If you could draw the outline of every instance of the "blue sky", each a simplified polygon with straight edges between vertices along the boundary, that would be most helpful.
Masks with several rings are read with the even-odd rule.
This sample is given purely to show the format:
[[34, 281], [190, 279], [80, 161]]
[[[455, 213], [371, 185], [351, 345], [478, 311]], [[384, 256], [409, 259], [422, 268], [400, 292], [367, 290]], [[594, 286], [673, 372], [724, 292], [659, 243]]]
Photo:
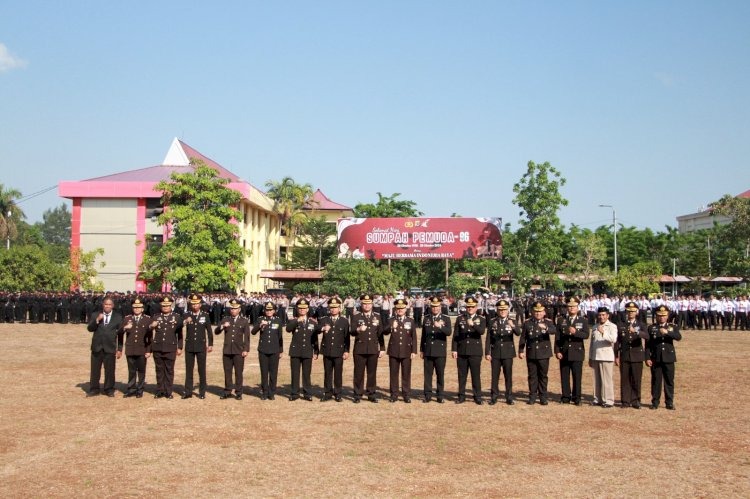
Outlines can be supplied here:
[[[633, 1], [629, 2], [559, 1], [185, 2], [5, 1], [0, 4], [0, 182], [30, 195], [65, 180], [77, 180], [159, 164], [175, 135], [258, 187], [287, 175], [322, 189], [331, 199], [351, 206], [399, 191], [428, 216], [499, 216], [515, 225], [519, 211], [512, 203], [512, 185], [522, 177], [528, 161], [552, 163], [568, 181], [562, 192], [571, 203], [561, 211], [562, 222], [592, 228], [610, 223], [612, 212], [597, 205], [613, 204], [623, 225], [659, 229], [727, 193], [738, 194], [750, 187], [750, 1]], [[53, 191], [21, 203], [31, 222], [62, 201]]]

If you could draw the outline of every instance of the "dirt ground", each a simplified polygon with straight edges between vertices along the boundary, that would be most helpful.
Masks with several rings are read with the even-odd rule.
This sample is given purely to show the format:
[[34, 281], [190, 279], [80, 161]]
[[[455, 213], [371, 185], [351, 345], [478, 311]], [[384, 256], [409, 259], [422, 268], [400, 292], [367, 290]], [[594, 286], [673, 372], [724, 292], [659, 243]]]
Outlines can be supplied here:
[[[0, 325], [0, 387], [0, 494], [4, 497], [83, 496], [87, 497], [180, 496], [426, 496], [675, 496], [750, 497], [750, 393], [745, 382], [750, 376], [750, 333], [688, 331], [677, 345], [676, 411], [619, 409], [557, 404], [560, 383], [557, 361], [550, 362], [551, 405], [526, 406], [526, 363], [517, 359], [513, 367], [517, 405], [455, 405], [456, 364], [449, 359], [446, 372], [450, 400], [444, 405], [421, 403], [422, 361], [415, 361], [412, 376], [414, 403], [373, 403], [288, 401], [289, 361], [285, 356], [280, 365], [280, 395], [273, 401], [260, 401], [255, 343], [245, 369], [246, 395], [242, 401], [218, 399], [223, 382], [220, 350], [209, 354], [209, 394], [205, 400], [153, 399], [154, 366], [148, 362], [146, 397], [139, 399], [121, 397], [128, 371], [124, 359], [117, 362], [117, 397], [87, 398], [90, 335], [83, 325]], [[387, 358], [382, 358], [377, 372], [380, 388], [388, 386]], [[176, 369], [176, 392], [181, 393], [184, 380], [184, 357], [179, 357]], [[316, 392], [322, 392], [322, 362], [320, 358], [312, 369]], [[352, 360], [345, 361], [345, 389], [350, 397]], [[590, 401], [592, 374], [585, 366], [583, 390]], [[482, 363], [482, 386], [489, 389], [490, 365]], [[650, 374], [644, 371], [644, 402], [648, 402]], [[619, 378], [616, 374], [616, 394], [619, 398]]]

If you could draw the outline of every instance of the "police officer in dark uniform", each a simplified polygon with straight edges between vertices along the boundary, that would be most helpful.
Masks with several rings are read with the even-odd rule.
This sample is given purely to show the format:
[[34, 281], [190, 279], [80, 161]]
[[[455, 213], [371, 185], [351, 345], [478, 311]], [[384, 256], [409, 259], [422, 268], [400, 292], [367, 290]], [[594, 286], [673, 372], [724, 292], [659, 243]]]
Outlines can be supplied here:
[[556, 328], [553, 322], [545, 317], [545, 305], [537, 300], [531, 306], [532, 318], [524, 322], [519, 342], [519, 358], [526, 359], [528, 372], [529, 396], [528, 404], [533, 406], [538, 395], [541, 405], [548, 405], [547, 390], [549, 359], [552, 355], [552, 348], [550, 336], [556, 334]]
[[258, 354], [261, 377], [261, 400], [273, 400], [276, 392], [279, 360], [283, 354], [283, 323], [281, 318], [275, 316], [276, 307], [273, 302], [269, 301], [263, 305], [263, 316], [257, 319], [251, 331], [253, 335], [260, 333], [258, 344]]
[[154, 398], [173, 398], [172, 392], [174, 380], [174, 368], [176, 357], [182, 354], [183, 346], [183, 318], [172, 311], [173, 300], [171, 296], [165, 295], [160, 302], [161, 313], [152, 318], [150, 327], [153, 332], [153, 336], [151, 348], [154, 360], [157, 382], [157, 391]]
[[[562, 395], [560, 402], [564, 404], [573, 403], [580, 406], [582, 402], [581, 397], [582, 370], [585, 353], [584, 341], [590, 337], [590, 327], [587, 319], [579, 310], [580, 301], [572, 296], [566, 303], [567, 313], [558, 314], [555, 336], [554, 353], [560, 364], [561, 386]], [[571, 390], [571, 376], [572, 378], [572, 393]]]
[[[244, 361], [250, 350], [250, 333], [251, 329], [249, 323], [245, 317], [240, 315], [242, 304], [236, 299], [231, 299], [227, 304], [229, 311], [229, 315], [222, 318], [220, 324], [216, 327], [215, 334], [224, 333], [223, 358], [223, 366], [225, 378], [225, 388], [219, 399], [230, 399], [234, 387], [234, 399], [242, 400]], [[234, 373], [234, 384], [233, 381], [233, 371]]]
[[308, 317], [309, 307], [308, 300], [303, 298], [298, 300], [296, 306], [297, 312], [296, 317], [288, 321], [286, 325], [286, 331], [292, 333], [288, 354], [290, 358], [291, 374], [291, 392], [289, 400], [294, 401], [300, 398], [300, 370], [302, 374], [302, 396], [304, 400], [312, 401], [311, 386], [311, 372], [313, 359], [317, 360], [319, 353], [317, 320]]
[[483, 402], [481, 395], [481, 381], [480, 376], [483, 351], [482, 336], [486, 330], [486, 322], [485, 318], [477, 314], [477, 300], [470, 296], [465, 301], [466, 310], [457, 319], [454, 326], [452, 345], [452, 357], [457, 360], [458, 378], [458, 398], [455, 403], [465, 403], [465, 389], [469, 371], [471, 372], [473, 396], [475, 403], [480, 406]]
[[645, 360], [644, 341], [649, 339], [647, 324], [639, 318], [639, 309], [635, 302], [631, 301], [625, 305], [626, 319], [618, 324], [618, 339], [614, 346], [615, 356], [615, 365], [620, 367], [621, 404], [623, 408], [632, 407], [640, 410], [641, 404], [641, 385], [643, 364]]
[[343, 401], [341, 396], [343, 380], [343, 361], [348, 359], [350, 347], [349, 329], [350, 325], [348, 320], [340, 315], [342, 302], [338, 297], [332, 297], [329, 302], [329, 315], [319, 321], [318, 328], [322, 334], [320, 348], [320, 352], [323, 356], [324, 372], [324, 394], [321, 401], [329, 401], [332, 395], [337, 402]]
[[399, 372], [401, 375], [401, 392], [405, 403], [411, 403], [410, 397], [411, 383], [411, 364], [417, 353], [417, 339], [416, 335], [417, 323], [410, 317], [406, 316], [407, 304], [406, 299], [400, 298], [394, 301], [395, 316], [388, 319], [384, 326], [383, 335], [390, 335], [387, 351], [389, 358], [390, 384], [390, 402], [396, 402], [398, 397], [399, 381]]
[[434, 371], [436, 379], [436, 399], [438, 403], [444, 403], [444, 387], [447, 346], [447, 339], [452, 333], [450, 318], [442, 312], [442, 302], [436, 295], [429, 300], [430, 314], [424, 317], [420, 342], [420, 354], [424, 361], [424, 403], [430, 402], [432, 394], [432, 380]]
[[649, 338], [647, 342], [648, 356], [646, 363], [651, 369], [651, 385], [652, 401], [649, 409], [657, 409], [659, 405], [663, 380], [666, 408], [674, 411], [674, 380], [676, 357], [673, 342], [681, 340], [681, 334], [677, 325], [668, 322], [669, 309], [661, 304], [656, 311], [656, 322], [648, 327]]
[[367, 379], [366, 390], [369, 402], [377, 403], [376, 390], [376, 376], [378, 360], [384, 354], [384, 339], [382, 333], [383, 327], [380, 314], [373, 311], [373, 296], [366, 293], [360, 296], [361, 311], [351, 316], [350, 335], [355, 337], [353, 349], [354, 359], [354, 373], [353, 378], [354, 396], [353, 403], [359, 403], [364, 392], [365, 378], [365, 370], [367, 373]]
[[499, 397], [499, 382], [501, 367], [505, 382], [505, 397], [507, 405], [513, 405], [514, 401], [512, 389], [513, 381], [512, 373], [513, 367], [513, 359], [517, 356], [513, 337], [520, 335], [521, 327], [509, 317], [510, 303], [504, 299], [499, 299], [496, 304], [497, 315], [490, 320], [485, 345], [485, 359], [491, 361], [491, 398], [489, 404], [494, 405]]
[[185, 332], [185, 355], [186, 367], [185, 390], [181, 398], [185, 399], [193, 397], [193, 384], [194, 364], [197, 359], [199, 381], [199, 391], [198, 398], [204, 399], [207, 386], [206, 373], [206, 367], [207, 353], [212, 352], [213, 342], [213, 337], [210, 317], [208, 313], [202, 310], [202, 297], [194, 293], [189, 296], [189, 305], [190, 311], [183, 316], [183, 321]]
[[147, 360], [151, 353], [152, 332], [149, 326], [152, 318], [143, 314], [144, 304], [140, 298], [135, 298], [132, 304], [132, 315], [125, 316], [123, 328], [125, 335], [125, 351], [128, 368], [128, 383], [125, 397], [132, 397], [141, 398], [144, 390]]

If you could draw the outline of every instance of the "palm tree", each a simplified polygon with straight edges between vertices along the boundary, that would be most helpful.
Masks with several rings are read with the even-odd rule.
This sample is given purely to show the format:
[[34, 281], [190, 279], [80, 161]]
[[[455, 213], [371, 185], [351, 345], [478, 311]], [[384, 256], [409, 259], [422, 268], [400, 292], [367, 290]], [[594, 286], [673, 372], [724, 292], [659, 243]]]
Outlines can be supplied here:
[[26, 216], [16, 203], [16, 200], [22, 198], [21, 192], [15, 189], [5, 189], [4, 185], [0, 183], [0, 239], [5, 240], [9, 243], [10, 239], [14, 239], [17, 235], [16, 221], [23, 219]]
[[281, 224], [286, 231], [288, 246], [287, 259], [291, 256], [291, 248], [294, 244], [297, 233], [306, 216], [303, 210], [306, 204], [311, 198], [313, 194], [313, 187], [309, 184], [298, 184], [290, 177], [285, 177], [280, 181], [276, 182], [268, 180], [265, 185], [268, 189], [267, 194], [274, 202], [276, 211], [280, 214]]

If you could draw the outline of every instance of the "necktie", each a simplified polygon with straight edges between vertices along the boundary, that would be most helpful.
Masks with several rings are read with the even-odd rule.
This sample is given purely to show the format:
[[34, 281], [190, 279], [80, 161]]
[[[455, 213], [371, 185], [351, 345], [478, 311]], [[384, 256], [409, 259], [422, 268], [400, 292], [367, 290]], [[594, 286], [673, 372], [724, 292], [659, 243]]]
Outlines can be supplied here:
[[104, 325], [108, 325], [110, 317], [110, 314], [105, 314], [104, 323]]

